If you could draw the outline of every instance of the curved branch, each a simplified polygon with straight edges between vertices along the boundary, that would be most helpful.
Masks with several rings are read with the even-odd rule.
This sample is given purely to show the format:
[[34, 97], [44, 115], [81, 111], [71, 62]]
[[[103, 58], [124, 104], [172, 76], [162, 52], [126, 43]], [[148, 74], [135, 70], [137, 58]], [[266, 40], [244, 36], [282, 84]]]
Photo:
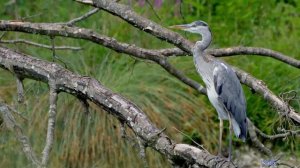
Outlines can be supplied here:
[[243, 46], [239, 47], [222, 48], [218, 49], [212, 49], [208, 51], [210, 54], [216, 57], [232, 56], [239, 55], [250, 55], [265, 56], [273, 58], [278, 60], [295, 67], [298, 68], [300, 68], [300, 61], [291, 57], [285, 55], [281, 53], [268, 49], [264, 48], [252, 47], [241, 47]]
[[191, 49], [193, 45], [194, 44], [184, 38], [179, 34], [169, 30], [154, 22], [137, 14], [127, 6], [110, 0], [75, 0], [78, 2], [96, 7], [115, 15], [127, 22], [133, 26], [138, 28], [141, 30], [151, 34], [156, 37], [160, 39], [168, 42], [173, 44], [184, 51], [191, 53]]
[[[300, 68], [300, 60], [293, 58], [276, 51], [270, 49], [255, 47], [246, 47], [241, 46], [237, 47], [222, 48], [214, 49], [207, 49], [206, 52], [216, 57], [236, 56], [237, 55], [249, 55], [264, 56], [268, 57], [273, 58], [289, 65], [293, 66], [297, 68]], [[178, 48], [167, 48], [169, 49], [152, 50], [166, 57], [177, 56], [181, 56], [192, 55]]]
[[214, 159], [216, 157], [203, 150], [187, 145], [177, 144], [152, 124], [142, 110], [133, 103], [118, 94], [114, 93], [105, 87], [99, 82], [93, 78], [80, 76], [65, 69], [60, 65], [53, 63], [49, 63], [45, 61], [12, 51], [8, 49], [0, 47], [0, 67], [25, 78], [29, 78], [48, 83], [51, 81], [53, 86], [59, 91], [69, 93], [77, 97], [79, 94], [80, 97], [88, 99], [112, 114], [131, 128], [134, 133], [146, 143], [146, 145], [156, 150], [167, 157], [173, 162], [175, 162], [179, 159], [189, 165], [199, 165], [207, 167], [212, 167], [221, 163], [227, 167], [235, 167], [232, 163], [227, 161], [227, 159]]

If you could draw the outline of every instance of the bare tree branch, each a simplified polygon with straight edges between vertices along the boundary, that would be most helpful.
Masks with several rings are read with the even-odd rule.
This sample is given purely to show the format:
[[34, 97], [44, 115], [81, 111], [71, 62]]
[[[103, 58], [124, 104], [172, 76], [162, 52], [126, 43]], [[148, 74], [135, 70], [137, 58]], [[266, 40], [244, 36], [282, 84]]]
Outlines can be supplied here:
[[162, 40], [167, 41], [175, 45], [179, 48], [189, 53], [191, 53], [191, 49], [193, 45], [192, 43], [184, 38], [180, 35], [171, 31], [152, 21], [139, 15], [132, 10], [128, 6], [109, 0], [75, 0], [78, 2], [96, 7], [104, 10], [114, 15], [115, 15], [124, 20], [133, 26], [139, 28], [139, 29], [151, 34], [156, 37]]
[[[0, 43], [7, 44], [16, 44], [21, 43], [30, 45], [43, 48], [52, 50], [52, 46], [48, 45], [46, 45], [30, 41], [23, 39], [17, 39], [15, 40], [0, 40]], [[80, 47], [64, 46], [56, 46], [55, 49], [58, 50], [75, 50], [75, 51], [83, 49]]]
[[283, 62], [289, 65], [293, 66], [297, 68], [300, 68], [300, 61], [291, 57], [285, 55], [281, 53], [268, 49], [264, 48], [252, 47], [245, 47], [239, 46], [241, 47], [234, 47], [217, 49], [213, 49], [208, 51], [210, 54], [216, 57], [232, 56], [239, 55], [250, 55], [265, 56], [273, 58]]
[[99, 8], [94, 8], [94, 9], [79, 17], [71, 20], [66, 23], [68, 26], [71, 26], [78, 22], [79, 22], [85, 19], [98, 12], [99, 10]]
[[255, 131], [255, 127], [253, 123], [248, 119], [247, 118], [248, 124], [248, 128], [249, 136], [251, 140], [255, 147], [256, 147], [263, 153], [269, 156], [270, 157], [274, 156], [273, 155], [271, 151], [271, 150], [264, 146], [264, 144], [259, 141], [257, 135]]
[[16, 76], [17, 89], [18, 101], [20, 103], [22, 103], [24, 100], [24, 92], [23, 79], [19, 78], [21, 77]]
[[54, 134], [56, 120], [57, 96], [57, 92], [55, 83], [53, 82], [51, 78], [48, 80], [50, 81], [49, 85], [50, 85], [49, 105], [48, 124], [47, 132], [46, 143], [44, 149], [42, 153], [43, 154], [42, 159], [42, 165], [45, 166], [47, 165], [49, 158], [49, 154], [51, 150], [53, 145], [54, 138], [55, 132]]
[[[264, 56], [268, 57], [273, 58], [289, 65], [293, 66], [297, 68], [300, 68], [300, 60], [293, 58], [276, 51], [264, 48], [254, 47], [246, 47], [241, 46], [237, 47], [224, 48], [212, 49], [207, 49], [206, 52], [216, 57], [236, 56], [237, 55], [249, 55]], [[169, 48], [167, 49], [153, 50], [156, 52], [161, 55], [168, 57], [175, 56], [183, 56], [192, 55], [178, 48]]]
[[[125, 123], [135, 134], [144, 141], [147, 146], [156, 150], [174, 162], [179, 159], [185, 162], [187, 166], [197, 164], [206, 167], [212, 167], [212, 165], [218, 165], [220, 161], [229, 167], [236, 167], [224, 158], [219, 160], [211, 159], [216, 157], [200, 149], [187, 145], [177, 144], [152, 124], [142, 110], [137, 107], [136, 105], [122, 97], [121, 95], [114, 93], [106, 88], [93, 78], [85, 77], [73, 73], [54, 63], [49, 63], [45, 61], [22, 54], [0, 47], [0, 67], [17, 74], [25, 78], [29, 78], [47, 83], [52, 82], [51, 85], [56, 87], [60, 91], [69, 93], [75, 96], [79, 95], [84, 98], [88, 99], [112, 114], [117, 118]], [[193, 156], [192, 158], [187, 156]]]
[[271, 140], [273, 140], [281, 138], [285, 138], [289, 136], [293, 136], [294, 135], [300, 137], [300, 130], [296, 130], [294, 131], [290, 130], [286, 130], [286, 132], [285, 133], [281, 133], [273, 135], [268, 135], [266, 134], [256, 127], [255, 128], [256, 133], [258, 133], [261, 137]]
[[19, 126], [16, 121], [13, 115], [11, 114], [10, 109], [8, 105], [4, 103], [4, 101], [0, 99], [0, 112], [4, 121], [5, 125], [16, 134], [17, 139], [19, 140], [23, 148], [23, 151], [28, 160], [29, 160], [36, 166], [41, 166], [41, 164], [39, 160], [37, 158], [35, 153], [32, 148], [30, 144], [29, 139], [23, 132], [22, 127]]

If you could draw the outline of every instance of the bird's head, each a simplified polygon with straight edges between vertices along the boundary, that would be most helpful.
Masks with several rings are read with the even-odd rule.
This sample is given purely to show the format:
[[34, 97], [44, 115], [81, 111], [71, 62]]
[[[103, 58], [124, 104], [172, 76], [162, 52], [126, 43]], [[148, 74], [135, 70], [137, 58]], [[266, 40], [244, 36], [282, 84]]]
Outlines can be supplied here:
[[186, 31], [193, 33], [202, 34], [205, 32], [210, 32], [210, 30], [207, 23], [203, 21], [199, 20], [200, 21], [195, 21], [191, 23], [187, 24], [183, 24], [179, 25], [170, 26], [170, 28], [183, 30]]

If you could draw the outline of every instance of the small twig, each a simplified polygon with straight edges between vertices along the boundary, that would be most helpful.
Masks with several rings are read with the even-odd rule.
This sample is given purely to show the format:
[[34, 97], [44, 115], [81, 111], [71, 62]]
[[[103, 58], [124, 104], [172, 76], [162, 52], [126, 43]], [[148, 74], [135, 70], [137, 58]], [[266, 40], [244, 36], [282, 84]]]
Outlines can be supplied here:
[[18, 99], [17, 97], [19, 103], [22, 103], [24, 100], [24, 92], [23, 79], [19, 77], [16, 75], [17, 90], [17, 94], [18, 96], [17, 95]]
[[95, 8], [85, 14], [77, 18], [71, 20], [66, 23], [68, 26], [71, 26], [78, 22], [79, 22], [87, 18], [96, 13], [100, 10], [99, 8]]
[[148, 168], [149, 166], [146, 159], [146, 146], [141, 138], [137, 136], [137, 139], [139, 147], [139, 156], [142, 160], [144, 165], [144, 168]]
[[277, 164], [277, 165], [281, 165], [291, 168], [299, 168], [296, 166], [294, 166], [287, 163], [280, 162], [278, 163]]
[[150, 4], [152, 3], [148, 1], [150, 0], [146, 0], [147, 4], [151, 7], [150, 8], [158, 19], [159, 20], [161, 21], [161, 19], [155, 10], [152, 4]]
[[32, 18], [37, 17], [42, 15], [44, 13], [39, 13], [37, 14], [36, 14], [28, 16], [22, 17], [20, 20], [24, 21], [29, 19]]
[[9, 106], [6, 106], [10, 109], [9, 110], [16, 114], [25, 121], [27, 122], [28, 120], [29, 122], [28, 118], [25, 117], [19, 112], [13, 108]]
[[78, 98], [82, 105], [84, 109], [84, 113], [86, 116], [90, 116], [89, 108], [89, 104], [87, 100], [88, 99], [82, 98], [78, 97], [80, 98]]
[[28, 160], [32, 161], [33, 164], [37, 166], [40, 166], [41, 164], [39, 160], [37, 158], [35, 153], [32, 148], [30, 144], [29, 139], [26, 135], [24, 135], [22, 128], [16, 121], [14, 117], [9, 110], [12, 109], [1, 100], [0, 101], [0, 112], [2, 116], [2, 118], [7, 127], [11, 130], [16, 134], [17, 138], [21, 144], [23, 148], [24, 153], [26, 156]]
[[[52, 50], [52, 46], [47, 45], [43, 44], [41, 44], [34, 42], [23, 39], [7, 40], [1, 40], [1, 37], [0, 39], [0, 43], [9, 44], [14, 44], [21, 43], [30, 45], [43, 48]], [[55, 50], [72, 50], [76, 51], [81, 50], [83, 49], [80, 47], [64, 46], [57, 46], [56, 45]]]
[[92, 5], [93, 3], [93, 1], [91, 0], [74, 0], [77, 2], [85, 4], [89, 4]]
[[50, 85], [50, 89], [49, 104], [50, 104], [49, 109], [48, 123], [47, 134], [46, 143], [44, 149], [42, 153], [42, 165], [45, 166], [47, 165], [49, 158], [49, 154], [52, 148], [53, 143], [54, 139], [55, 122], [56, 118], [57, 98], [57, 92], [55, 88], [52, 88], [54, 87]]
[[172, 128], [174, 129], [189, 139], [199, 147], [206, 151], [207, 153], [208, 151], [203, 147], [204, 146], [198, 143], [194, 140], [188, 135], [179, 130], [175, 127]]
[[52, 60], [54, 63], [54, 61], [56, 57], [56, 53], [54, 40], [54, 36], [50, 36], [51, 44], [52, 49], [51, 47], [52, 53]]
[[126, 137], [126, 131], [124, 122], [120, 121], [120, 125], [121, 137], [124, 138]]
[[272, 135], [268, 135], [264, 133], [259, 129], [256, 126], [255, 129], [256, 133], [258, 133], [261, 137], [272, 140], [280, 138], [284, 138], [290, 135], [295, 135], [299, 136], [300, 134], [300, 130], [296, 130], [294, 131], [290, 130], [286, 130], [286, 132], [284, 133]]
[[297, 92], [294, 90], [290, 90], [290, 91], [282, 93], [279, 94], [279, 97], [284, 101], [288, 103], [288, 104], [297, 97]]
[[6, 31], [4, 32], [0, 35], [0, 42], [1, 40], [7, 32]]
[[64, 64], [64, 65], [67, 69], [67, 64], [56, 55], [56, 50], [54, 40], [55, 37], [54, 36], [50, 36], [52, 49], [51, 48], [52, 52], [52, 61], [55, 62], [55, 59]]

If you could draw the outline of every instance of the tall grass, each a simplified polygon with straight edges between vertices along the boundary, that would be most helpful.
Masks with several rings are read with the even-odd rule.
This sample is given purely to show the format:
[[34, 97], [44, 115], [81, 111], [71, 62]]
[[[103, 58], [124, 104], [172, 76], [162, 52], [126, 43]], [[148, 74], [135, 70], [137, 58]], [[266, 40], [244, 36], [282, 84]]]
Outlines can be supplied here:
[[[160, 128], [167, 128], [166, 133], [176, 140], [192, 143], [188, 138], [179, 133], [177, 129], [189, 135], [211, 152], [216, 154], [218, 141], [218, 119], [215, 111], [206, 97], [199, 94], [170, 75], [157, 65], [151, 62], [135, 59], [127, 55], [118, 53], [86, 41], [56, 37], [54, 42], [58, 45], [82, 46], [84, 50], [78, 52], [66, 51], [57, 51], [58, 56], [67, 64], [69, 69], [82, 75], [92, 76], [100, 81], [105, 86], [131, 100], [144, 110], [152, 121]], [[243, 45], [264, 47], [279, 51], [300, 60], [299, 36], [300, 34], [299, 5], [293, 5], [279, 1], [273, 1], [267, 4], [260, 1], [253, 1], [246, 3], [242, 0], [229, 2], [185, 0], [182, 9], [182, 15], [184, 19], [179, 15], [174, 16], [179, 6], [171, 6], [174, 2], [170, 0], [164, 2], [161, 8], [152, 9], [146, 5], [141, 7], [132, 2], [132, 7], [140, 14], [165, 26], [201, 19], [207, 21], [210, 25], [215, 38], [212, 47], [225, 47]], [[138, 156], [138, 151], [132, 133], [127, 129], [128, 134], [132, 137], [125, 140], [120, 137], [120, 125], [116, 119], [91, 103], [91, 118], [86, 117], [83, 113], [83, 108], [77, 99], [64, 93], [59, 94], [56, 138], [50, 161], [50, 167], [141, 167], [142, 163]], [[17, 119], [30, 138], [35, 150], [39, 155], [42, 150], [46, 134], [48, 103], [48, 89], [45, 84], [29, 80], [25, 80], [26, 98], [25, 104], [16, 104], [16, 86], [13, 76], [4, 70], [0, 70], [0, 96], [21, 112], [29, 120]], [[299, 70], [269, 58], [254, 56], [238, 56], [224, 59], [229, 63], [249, 72], [266, 83], [277, 95], [294, 89], [299, 94], [300, 83]], [[38, 1], [34, 3], [27, 1], [17, 1], [17, 7], [11, 6], [4, 6], [0, 11], [2, 19], [14, 19], [24, 17], [33, 22], [62, 22], [78, 16], [91, 9], [71, 1], [61, 1]], [[93, 29], [100, 33], [113, 37], [121, 41], [147, 48], [163, 48], [171, 46], [125, 23], [119, 19], [101, 11], [78, 25]], [[248, 115], [260, 129], [268, 133], [274, 133], [281, 123], [285, 123], [276, 113], [274, 109], [259, 96], [252, 94], [248, 88], [244, 87], [247, 98], [248, 110]], [[0, 167], [32, 167], [21, 152], [21, 147], [12, 133], [2, 127], [0, 139]], [[171, 58], [172, 63], [190, 77], [200, 82], [200, 78], [195, 71], [193, 63], [190, 57]], [[28, 54], [51, 61], [51, 51], [22, 45], [10, 46]], [[276, 141], [273, 149], [296, 152], [299, 156], [299, 139], [288, 138], [284, 141]], [[151, 149], [147, 149], [147, 157], [150, 167], [165, 167], [169, 165], [164, 157]], [[45, 36], [32, 35], [10, 32], [5, 35], [4, 39], [24, 38], [29, 39], [42, 43], [50, 44], [50, 39]], [[296, 100], [291, 102], [294, 108], [300, 112], [299, 95]], [[187, 34], [182, 34], [193, 41], [199, 40], [198, 36]], [[291, 128], [290, 124], [286, 124], [283, 128]], [[241, 142], [235, 140], [236, 146]], [[228, 137], [224, 136], [224, 144]], [[0, 0], [2, 5], [6, 0]], [[153, 9], [159, 17], [155, 15]]]

